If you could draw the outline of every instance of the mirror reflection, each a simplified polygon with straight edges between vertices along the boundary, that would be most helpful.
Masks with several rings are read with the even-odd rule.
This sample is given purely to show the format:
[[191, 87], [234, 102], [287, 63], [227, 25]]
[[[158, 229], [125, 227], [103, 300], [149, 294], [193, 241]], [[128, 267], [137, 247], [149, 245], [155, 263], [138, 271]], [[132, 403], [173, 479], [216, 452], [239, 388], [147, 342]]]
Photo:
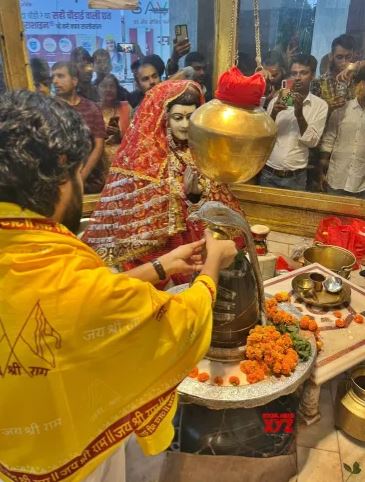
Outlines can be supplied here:
[[[364, 2], [357, 0], [345, 0], [334, 2], [323, 0], [298, 0], [284, 1], [260, 0], [260, 17], [262, 64], [262, 73], [267, 80], [266, 102], [264, 106], [275, 121], [278, 128], [277, 141], [266, 165], [254, 182], [262, 186], [349, 196], [357, 198], [365, 198], [365, 120], [364, 116], [365, 98], [365, 66], [364, 55], [365, 7]], [[252, 74], [257, 67], [256, 60], [254, 18], [254, 1], [244, 0], [240, 4], [239, 27], [239, 66], [245, 74]]]
[[214, 0], [187, 0], [182, 3], [178, 0], [161, 2], [141, 0], [136, 10], [100, 10], [88, 9], [88, 0], [50, 0], [46, 2], [39, 0], [21, 1], [21, 10], [26, 36], [26, 41], [36, 90], [45, 94], [60, 97], [74, 107], [85, 120], [91, 132], [92, 150], [82, 173], [86, 194], [102, 192], [107, 172], [126, 131], [146, 94], [151, 88], [168, 78], [196, 80], [200, 85], [207, 100], [211, 98], [211, 81], [214, 46]]
[[5, 75], [3, 61], [3, 57], [1, 51], [0, 52], [0, 95], [4, 93], [6, 90]]

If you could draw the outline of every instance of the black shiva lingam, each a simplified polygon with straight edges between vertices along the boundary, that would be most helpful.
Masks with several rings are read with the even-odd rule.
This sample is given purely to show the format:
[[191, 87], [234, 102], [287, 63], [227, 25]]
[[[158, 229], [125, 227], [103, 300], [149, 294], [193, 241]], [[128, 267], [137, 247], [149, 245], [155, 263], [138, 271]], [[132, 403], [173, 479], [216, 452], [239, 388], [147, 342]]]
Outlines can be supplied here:
[[[200, 220], [213, 232], [213, 236], [218, 239], [232, 239], [243, 236], [245, 241], [245, 249], [239, 252], [233, 264], [228, 268], [220, 272], [217, 298], [214, 309], [212, 338], [211, 346], [206, 358], [223, 361], [228, 360], [232, 361], [242, 359], [242, 349], [246, 342], [250, 329], [264, 321], [264, 292], [261, 274], [254, 243], [249, 224], [243, 216], [219, 202], [208, 201], [201, 208], [190, 216], [190, 220]], [[246, 257], [246, 252], [249, 256], [250, 260]]]

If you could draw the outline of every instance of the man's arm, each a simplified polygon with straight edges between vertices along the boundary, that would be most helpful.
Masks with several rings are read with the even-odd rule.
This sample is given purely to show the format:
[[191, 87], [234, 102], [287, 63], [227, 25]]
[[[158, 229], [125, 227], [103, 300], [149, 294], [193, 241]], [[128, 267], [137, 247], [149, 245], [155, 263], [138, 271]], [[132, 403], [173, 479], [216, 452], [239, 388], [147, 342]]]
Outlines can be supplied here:
[[328, 107], [326, 102], [321, 100], [319, 104], [313, 109], [308, 117], [308, 120], [305, 119], [303, 113], [303, 101], [300, 99], [301, 107], [295, 107], [295, 114], [298, 124], [300, 131], [301, 136], [298, 140], [309, 148], [313, 148], [317, 146], [322, 136], [326, 123], [327, 119]]
[[174, 74], [178, 72], [179, 68], [179, 59], [185, 55], [189, 53], [191, 47], [190, 44], [189, 39], [185, 39], [178, 42], [177, 43], [175, 38], [174, 45], [171, 57], [167, 62], [166, 67], [166, 71], [169, 77]]
[[325, 191], [325, 179], [329, 165], [332, 152], [337, 138], [339, 122], [339, 117], [337, 109], [331, 115], [320, 145], [319, 171], [320, 179], [320, 184], [322, 191]]
[[94, 141], [94, 148], [90, 154], [86, 163], [84, 167], [81, 172], [82, 179], [85, 181], [92, 171], [103, 154], [104, 149], [104, 145], [105, 139], [103, 138], [95, 138]]
[[92, 114], [92, 124], [89, 125], [90, 130], [94, 140], [94, 147], [90, 154], [86, 163], [81, 173], [83, 181], [85, 181], [99, 161], [103, 155], [105, 138], [107, 137], [105, 127], [105, 125], [102, 113], [99, 107], [95, 103], [91, 103], [89, 108]]
[[[207, 230], [205, 233], [205, 240], [202, 240], [181, 246], [158, 258], [167, 276], [178, 273], [187, 275], [199, 272], [212, 278], [216, 285], [218, 283], [219, 271], [232, 263], [237, 251], [233, 241], [229, 241], [215, 240], [212, 236], [211, 232]], [[153, 283], [157, 283], [160, 279], [152, 263], [147, 263], [124, 273], [128, 276]], [[202, 261], [202, 251], [205, 244], [206, 245], [207, 256], [204, 265]]]

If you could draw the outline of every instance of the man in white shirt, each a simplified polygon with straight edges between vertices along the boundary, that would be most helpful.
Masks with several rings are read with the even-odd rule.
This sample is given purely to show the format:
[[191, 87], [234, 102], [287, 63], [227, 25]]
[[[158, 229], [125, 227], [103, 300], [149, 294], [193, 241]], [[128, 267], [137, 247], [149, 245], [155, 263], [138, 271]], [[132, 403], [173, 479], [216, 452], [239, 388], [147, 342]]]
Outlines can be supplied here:
[[321, 186], [323, 190], [331, 194], [352, 196], [365, 198], [365, 80], [365, 69], [361, 69], [355, 80], [355, 99], [349, 101], [342, 107], [334, 111], [331, 116], [320, 146]]
[[292, 99], [293, 106], [288, 106], [289, 102], [284, 99], [281, 92], [269, 103], [268, 112], [278, 126], [278, 136], [271, 155], [260, 176], [260, 185], [267, 187], [283, 188], [295, 190], [306, 190], [309, 149], [317, 146], [321, 138], [325, 126], [328, 109], [327, 103], [323, 100], [309, 92], [310, 84], [315, 75], [317, 63], [316, 59], [310, 55], [299, 54], [293, 58], [290, 70], [290, 76], [295, 82], [288, 99]]

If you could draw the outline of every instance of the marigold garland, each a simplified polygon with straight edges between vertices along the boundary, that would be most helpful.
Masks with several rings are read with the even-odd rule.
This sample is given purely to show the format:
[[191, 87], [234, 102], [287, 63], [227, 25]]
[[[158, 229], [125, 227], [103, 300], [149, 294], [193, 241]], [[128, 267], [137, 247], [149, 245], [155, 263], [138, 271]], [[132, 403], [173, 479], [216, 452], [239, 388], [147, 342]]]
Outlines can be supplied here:
[[299, 359], [298, 355], [294, 349], [291, 337], [286, 332], [283, 336], [278, 332], [274, 326], [257, 326], [251, 330], [247, 340], [246, 356], [247, 360], [240, 363], [240, 370], [245, 373], [249, 383], [255, 383], [262, 380], [268, 375], [273, 374], [277, 376], [284, 375], [289, 376], [294, 370], [298, 363]]

